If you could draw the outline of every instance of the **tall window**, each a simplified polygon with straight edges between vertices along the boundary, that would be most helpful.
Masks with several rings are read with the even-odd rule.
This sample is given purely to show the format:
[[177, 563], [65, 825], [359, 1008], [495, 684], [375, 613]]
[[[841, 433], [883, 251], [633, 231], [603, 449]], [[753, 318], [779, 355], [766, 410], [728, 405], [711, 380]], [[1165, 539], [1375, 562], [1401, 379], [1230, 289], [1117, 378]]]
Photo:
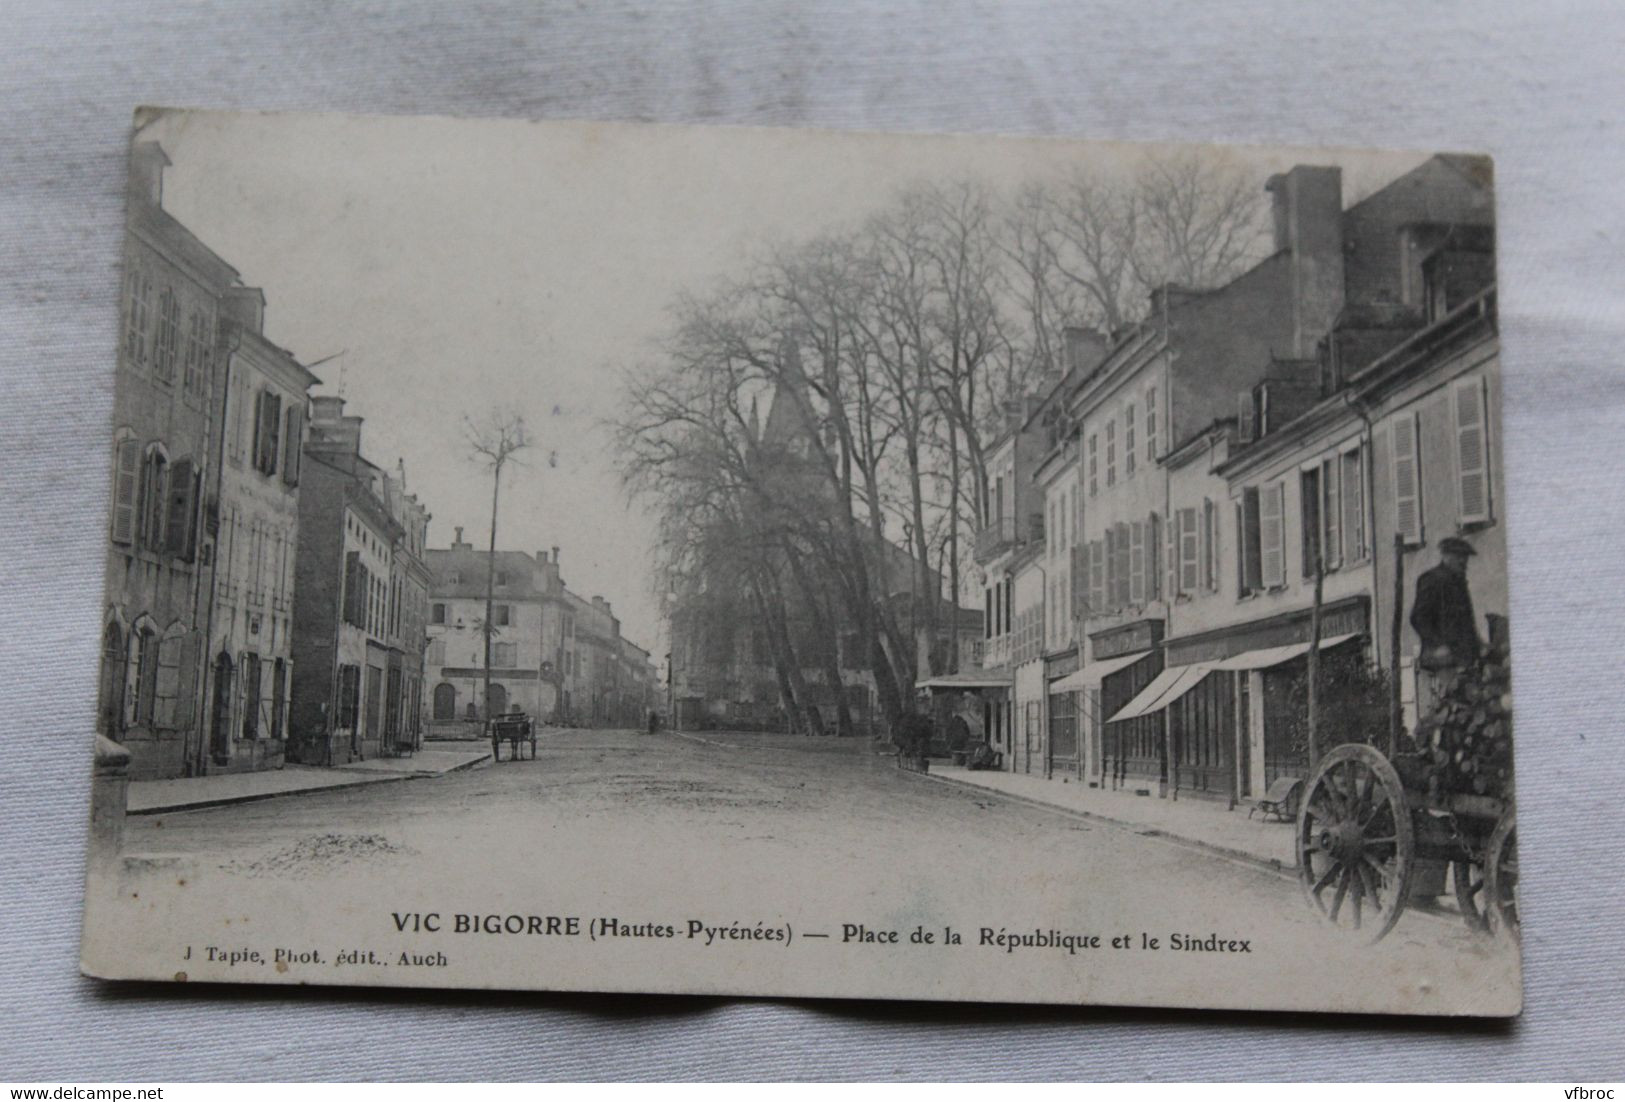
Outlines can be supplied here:
[[493, 606], [493, 623], [497, 626], [509, 626], [511, 621], [512, 606], [504, 604], [498, 604]]
[[282, 419], [282, 403], [280, 395], [263, 389], [257, 394], [255, 407], [254, 468], [267, 475], [276, 473], [281, 449]]
[[203, 311], [195, 310], [189, 314], [183, 380], [184, 389], [190, 395], [196, 395], [202, 387], [208, 374], [209, 330], [207, 317]]
[[446, 605], [443, 603], [434, 603], [431, 607], [431, 618], [430, 622], [434, 624], [446, 624]]
[[1116, 421], [1108, 420], [1105, 429], [1105, 463], [1106, 469], [1105, 482], [1108, 487], [1114, 486], [1116, 479]]
[[507, 669], [515, 667], [516, 663], [516, 643], [493, 643], [492, 650], [492, 659], [493, 667]]
[[127, 360], [137, 365], [146, 363], [148, 354], [148, 335], [151, 322], [151, 279], [145, 272], [132, 271], [128, 278], [129, 290], [129, 301], [127, 309], [125, 348]]
[[1088, 470], [1088, 492], [1091, 497], [1096, 495], [1098, 491], [1098, 434], [1091, 434], [1088, 438], [1087, 450]]
[[116, 739], [121, 736], [123, 713], [122, 707], [126, 673], [126, 656], [124, 632], [117, 622], [109, 622], [104, 630], [100, 676], [98, 718], [98, 729], [108, 737]]
[[168, 508], [169, 468], [167, 456], [160, 445], [152, 444], [147, 450], [141, 483], [140, 527], [142, 545], [150, 550], [163, 551], [166, 546], [166, 524]]
[[145, 726], [151, 723], [158, 667], [158, 638], [151, 626], [141, 625], [132, 634], [131, 654], [125, 691], [126, 715], [126, 726]]
[[241, 661], [242, 711], [241, 737], [246, 740], [257, 739], [260, 734], [260, 710], [261, 706], [260, 659], [255, 653], [244, 653]]
[[281, 740], [284, 736], [284, 715], [286, 704], [286, 664], [284, 659], [278, 658], [274, 661], [273, 672], [270, 737], [275, 740]]
[[1261, 490], [1257, 487], [1247, 487], [1236, 504], [1237, 534], [1238, 598], [1257, 591], [1264, 587], [1263, 552], [1261, 537]]
[[152, 358], [154, 377], [170, 383], [174, 377], [180, 333], [180, 316], [179, 301], [172, 289], [166, 287], [160, 294]]

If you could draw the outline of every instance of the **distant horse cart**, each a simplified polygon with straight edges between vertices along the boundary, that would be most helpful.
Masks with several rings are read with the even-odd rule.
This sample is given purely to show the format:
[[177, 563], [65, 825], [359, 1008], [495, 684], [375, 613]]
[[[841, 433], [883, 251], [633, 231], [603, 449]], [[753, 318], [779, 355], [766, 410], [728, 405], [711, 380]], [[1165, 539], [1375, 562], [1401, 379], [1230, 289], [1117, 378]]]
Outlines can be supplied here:
[[535, 724], [527, 714], [516, 710], [496, 717], [491, 721], [491, 736], [493, 757], [495, 761], [502, 761], [501, 746], [506, 741], [510, 748], [509, 760], [519, 760], [522, 756], [522, 747], [528, 743], [531, 760], [536, 758], [536, 743]]

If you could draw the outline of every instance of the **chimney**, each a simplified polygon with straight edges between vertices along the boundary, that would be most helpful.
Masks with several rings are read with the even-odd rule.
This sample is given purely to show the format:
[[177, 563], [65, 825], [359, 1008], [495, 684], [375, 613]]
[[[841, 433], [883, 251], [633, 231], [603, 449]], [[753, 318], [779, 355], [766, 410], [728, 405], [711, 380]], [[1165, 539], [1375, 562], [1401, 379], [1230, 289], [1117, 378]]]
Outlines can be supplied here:
[[1265, 188], [1272, 193], [1276, 250], [1289, 252], [1293, 333], [1292, 358], [1312, 358], [1319, 340], [1329, 332], [1343, 304], [1344, 288], [1341, 180], [1340, 168], [1300, 165], [1286, 173], [1271, 177]]
[[560, 560], [559, 558], [560, 548], [556, 545], [551, 548], [552, 552], [552, 561], [556, 566]]
[[222, 300], [222, 312], [235, 324], [256, 334], [263, 334], [263, 317], [266, 299], [261, 289], [254, 287], [231, 287], [225, 291]]
[[472, 550], [471, 545], [463, 540], [464, 527], [460, 526], [454, 526], [454, 540], [452, 541], [451, 550], [458, 551], [458, 550], [465, 551]]
[[158, 208], [162, 208], [162, 184], [163, 170], [172, 163], [156, 141], [143, 141], [132, 144], [128, 187], [132, 197]]
[[342, 416], [345, 399], [334, 395], [316, 395], [311, 397], [311, 421], [313, 426], [330, 426], [338, 423]]
[[1094, 329], [1076, 326], [1068, 326], [1063, 331], [1064, 353], [1064, 372], [1085, 372], [1099, 365], [1104, 359], [1109, 349], [1109, 341], [1104, 333]]

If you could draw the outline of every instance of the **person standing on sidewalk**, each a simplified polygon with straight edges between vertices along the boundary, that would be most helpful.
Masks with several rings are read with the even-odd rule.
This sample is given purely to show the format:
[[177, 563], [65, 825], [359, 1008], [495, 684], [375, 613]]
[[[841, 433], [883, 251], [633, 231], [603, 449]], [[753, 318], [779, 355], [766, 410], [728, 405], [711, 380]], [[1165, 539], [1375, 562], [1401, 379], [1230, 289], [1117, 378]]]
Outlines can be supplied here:
[[1420, 638], [1421, 650], [1418, 665], [1425, 677], [1419, 678], [1418, 705], [1420, 714], [1425, 715], [1432, 710], [1444, 681], [1461, 668], [1478, 662], [1482, 647], [1467, 576], [1468, 559], [1477, 553], [1470, 543], [1460, 537], [1449, 537], [1440, 542], [1441, 562], [1418, 577], [1409, 623]]

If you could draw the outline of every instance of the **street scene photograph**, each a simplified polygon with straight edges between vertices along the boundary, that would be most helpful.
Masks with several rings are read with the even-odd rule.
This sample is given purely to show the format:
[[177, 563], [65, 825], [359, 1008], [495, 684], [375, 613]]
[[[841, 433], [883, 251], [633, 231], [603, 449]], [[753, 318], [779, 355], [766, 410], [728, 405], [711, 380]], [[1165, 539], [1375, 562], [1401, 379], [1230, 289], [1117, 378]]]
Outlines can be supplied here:
[[82, 970], [103, 979], [1121, 1005], [1509, 1017], [1522, 1009], [1493, 164], [1476, 154], [141, 109], [133, 123], [108, 459], [107, 582], [101, 642]]

